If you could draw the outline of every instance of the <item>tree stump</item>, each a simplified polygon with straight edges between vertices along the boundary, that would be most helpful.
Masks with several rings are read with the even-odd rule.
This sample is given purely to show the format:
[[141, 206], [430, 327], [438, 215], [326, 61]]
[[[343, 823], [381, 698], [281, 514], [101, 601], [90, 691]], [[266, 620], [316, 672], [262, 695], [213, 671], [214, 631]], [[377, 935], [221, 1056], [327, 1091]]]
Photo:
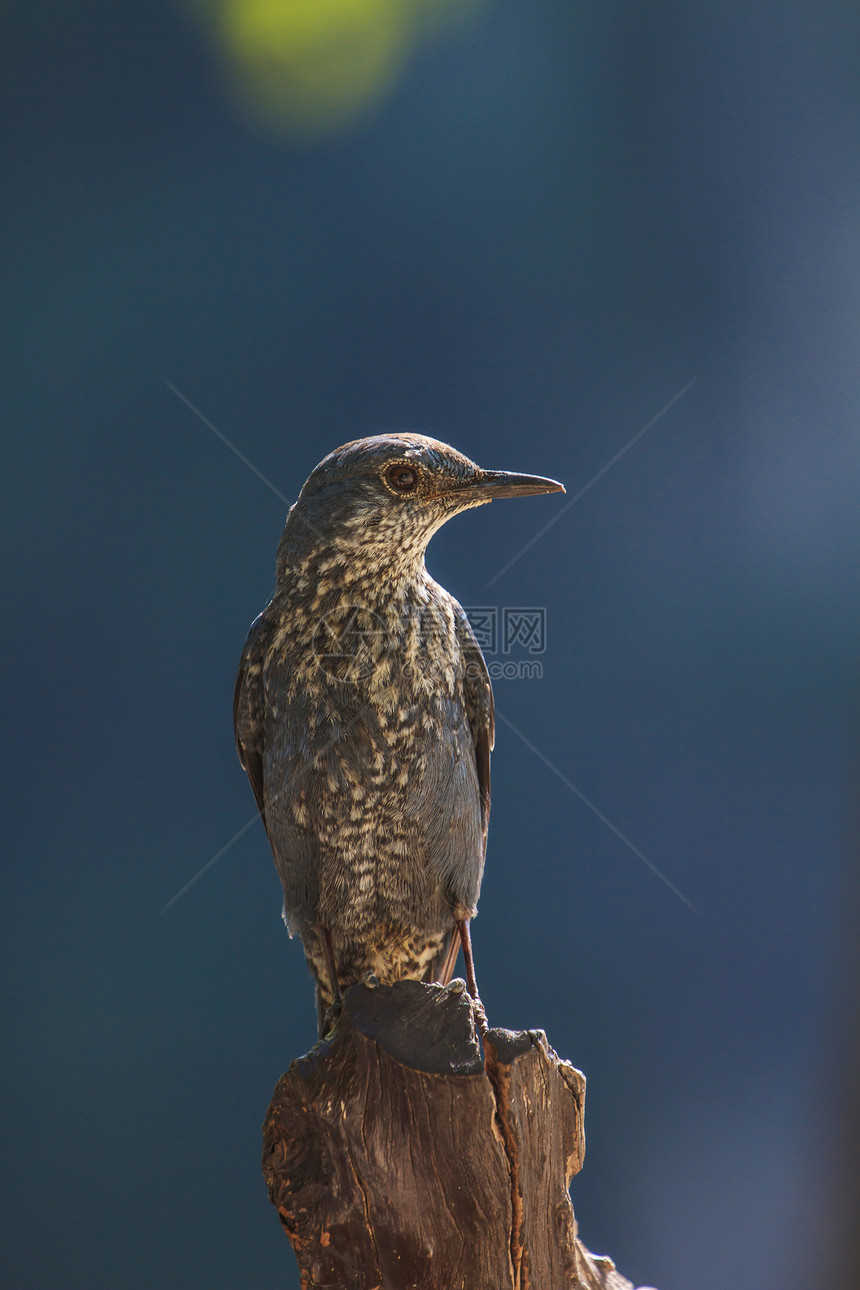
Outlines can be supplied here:
[[335, 1031], [293, 1064], [277, 1085], [264, 1125], [263, 1171], [271, 1198], [299, 1262], [302, 1290], [616, 1290], [633, 1290], [608, 1259], [592, 1257], [579, 1240], [567, 1187], [584, 1159], [584, 1076], [550, 1049], [543, 1031], [479, 1030], [474, 1007], [460, 980], [447, 987], [405, 981], [389, 987], [358, 985], [348, 991]]

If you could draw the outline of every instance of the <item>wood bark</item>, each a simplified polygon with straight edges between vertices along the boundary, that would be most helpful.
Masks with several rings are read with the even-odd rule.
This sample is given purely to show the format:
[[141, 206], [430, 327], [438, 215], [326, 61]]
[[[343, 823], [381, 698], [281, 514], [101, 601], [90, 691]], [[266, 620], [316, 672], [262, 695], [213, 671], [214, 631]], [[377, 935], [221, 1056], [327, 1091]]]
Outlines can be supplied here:
[[402, 982], [390, 987], [359, 985], [349, 990], [336, 1029], [290, 1068], [278, 1083], [264, 1123], [263, 1170], [269, 1193], [298, 1260], [304, 1290], [633, 1290], [608, 1259], [593, 1257], [579, 1240], [567, 1187], [584, 1160], [584, 1076], [552, 1051], [542, 1031], [479, 1030], [475, 1007], [459, 981], [448, 987]]

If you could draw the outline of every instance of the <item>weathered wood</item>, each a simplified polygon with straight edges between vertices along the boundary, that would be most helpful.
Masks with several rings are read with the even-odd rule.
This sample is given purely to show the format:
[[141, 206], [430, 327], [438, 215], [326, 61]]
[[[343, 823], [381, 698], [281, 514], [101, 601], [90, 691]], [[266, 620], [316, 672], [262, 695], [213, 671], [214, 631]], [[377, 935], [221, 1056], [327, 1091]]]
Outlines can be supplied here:
[[277, 1085], [264, 1125], [263, 1169], [269, 1192], [298, 1259], [303, 1290], [582, 1290], [633, 1290], [608, 1259], [594, 1259], [579, 1241], [567, 1186], [584, 1159], [584, 1076], [552, 1051], [543, 1032], [479, 1031], [474, 1008], [460, 981], [446, 987], [403, 982], [390, 987], [359, 985], [348, 991], [336, 1030], [290, 1068]]

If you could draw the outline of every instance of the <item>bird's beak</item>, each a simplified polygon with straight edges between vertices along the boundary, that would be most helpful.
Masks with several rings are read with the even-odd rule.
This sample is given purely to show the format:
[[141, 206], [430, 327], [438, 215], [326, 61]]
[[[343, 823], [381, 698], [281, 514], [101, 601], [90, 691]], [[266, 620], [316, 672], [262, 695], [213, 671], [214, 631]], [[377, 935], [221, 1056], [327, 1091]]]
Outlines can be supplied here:
[[483, 499], [490, 500], [565, 491], [563, 484], [549, 478], [501, 471], [482, 471], [478, 477], [466, 487], [468, 494]]

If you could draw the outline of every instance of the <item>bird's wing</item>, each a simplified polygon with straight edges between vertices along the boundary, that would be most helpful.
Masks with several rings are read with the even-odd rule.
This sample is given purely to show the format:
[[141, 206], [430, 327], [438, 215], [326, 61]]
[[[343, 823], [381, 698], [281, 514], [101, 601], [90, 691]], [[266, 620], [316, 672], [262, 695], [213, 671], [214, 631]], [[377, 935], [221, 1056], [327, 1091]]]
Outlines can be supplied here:
[[233, 712], [234, 732], [239, 760], [248, 776], [263, 823], [266, 828], [263, 781], [264, 737], [264, 702], [262, 669], [266, 630], [263, 613], [251, 625], [242, 653], [234, 690]]
[[466, 712], [474, 746], [481, 807], [481, 823], [485, 850], [490, 810], [490, 758], [495, 736], [493, 691], [484, 657], [465, 612], [460, 605], [456, 605], [455, 610], [458, 636], [465, 666], [464, 689]]

